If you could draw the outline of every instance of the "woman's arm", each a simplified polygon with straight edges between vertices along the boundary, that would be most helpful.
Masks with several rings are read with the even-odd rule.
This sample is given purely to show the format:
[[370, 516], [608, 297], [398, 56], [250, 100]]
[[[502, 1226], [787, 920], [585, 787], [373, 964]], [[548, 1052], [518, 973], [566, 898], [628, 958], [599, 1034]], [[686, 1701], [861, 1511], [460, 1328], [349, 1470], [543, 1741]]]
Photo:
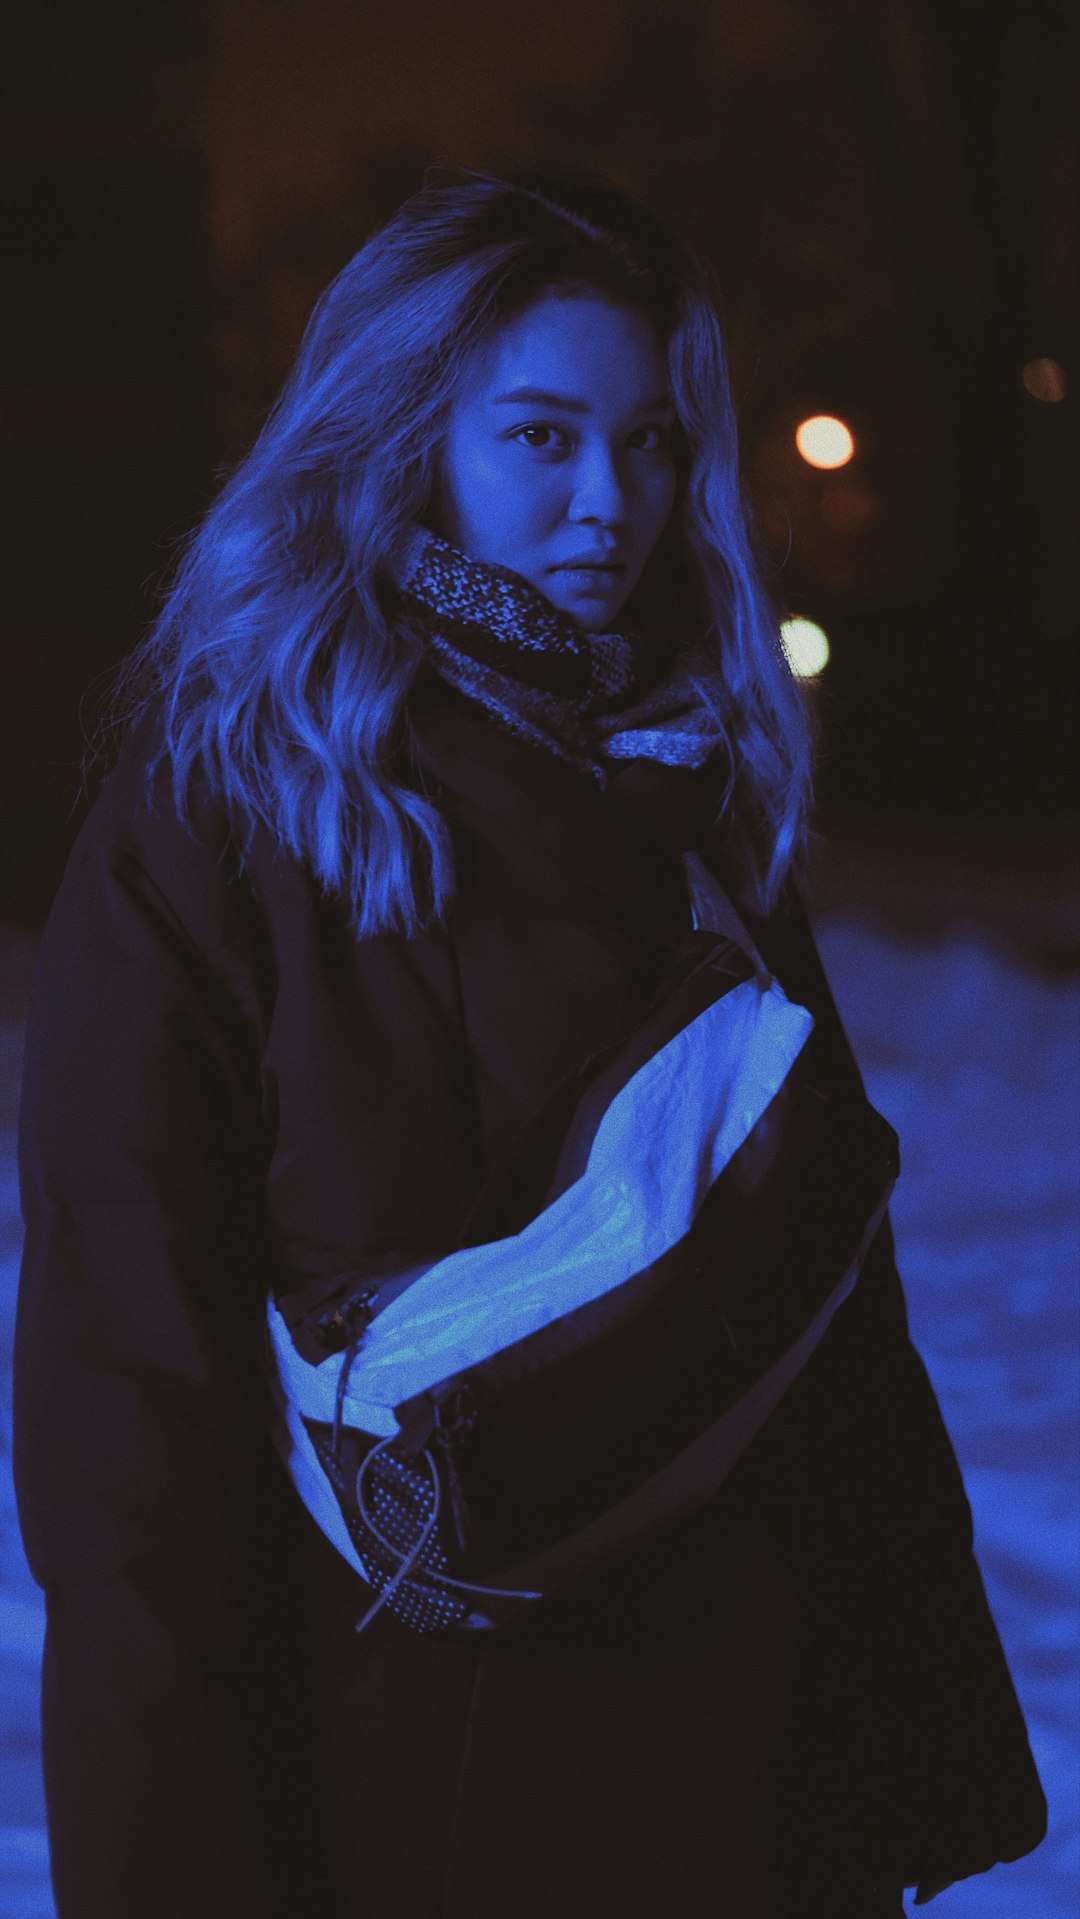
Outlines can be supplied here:
[[[44, 1769], [55, 1891], [62, 1919], [227, 1919], [278, 1912], [269, 1805], [274, 1769], [268, 1677], [285, 1482], [261, 1423], [262, 1172], [256, 1045], [239, 1009], [194, 946], [162, 891], [108, 826], [109, 810], [100, 799], [80, 834], [40, 943], [33, 989], [20, 1120], [20, 1182], [26, 1233], [15, 1335], [15, 1480], [26, 1555], [48, 1603], [43, 1680]], [[210, 887], [222, 883], [205, 854]]]

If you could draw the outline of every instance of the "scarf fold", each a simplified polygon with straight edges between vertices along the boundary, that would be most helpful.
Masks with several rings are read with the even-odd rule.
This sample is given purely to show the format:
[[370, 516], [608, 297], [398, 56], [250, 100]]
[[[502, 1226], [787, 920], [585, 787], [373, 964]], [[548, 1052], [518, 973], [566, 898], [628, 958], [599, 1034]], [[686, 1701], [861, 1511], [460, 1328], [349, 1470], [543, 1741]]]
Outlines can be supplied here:
[[508, 567], [477, 560], [429, 530], [415, 525], [387, 568], [398, 593], [423, 635], [430, 664], [441, 677], [485, 708], [502, 728], [569, 761], [605, 788], [620, 763], [643, 758], [692, 769], [701, 766], [725, 739], [699, 688], [702, 681], [720, 691], [715, 665], [694, 641], [679, 647], [659, 624], [599, 634], [583, 630], [528, 580]]

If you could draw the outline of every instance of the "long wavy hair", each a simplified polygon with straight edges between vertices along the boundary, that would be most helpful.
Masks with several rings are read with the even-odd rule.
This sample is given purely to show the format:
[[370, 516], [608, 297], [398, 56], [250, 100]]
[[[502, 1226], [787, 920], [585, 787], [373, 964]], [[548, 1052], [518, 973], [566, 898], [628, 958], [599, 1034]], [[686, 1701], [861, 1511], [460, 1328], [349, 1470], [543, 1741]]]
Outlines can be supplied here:
[[197, 766], [247, 836], [258, 819], [289, 852], [308, 861], [323, 891], [345, 897], [356, 935], [417, 929], [443, 917], [456, 885], [447, 823], [415, 775], [407, 695], [424, 658], [423, 642], [387, 595], [384, 563], [411, 522], [424, 522], [437, 495], [440, 447], [450, 409], [475, 359], [507, 320], [545, 292], [591, 290], [645, 312], [665, 349], [676, 413], [677, 503], [622, 617], [654, 600], [693, 618], [723, 688], [722, 711], [702, 686], [728, 747], [730, 773], [719, 817], [733, 832], [744, 904], [767, 914], [807, 848], [816, 740], [813, 719], [782, 648], [754, 519], [739, 485], [736, 426], [717, 293], [710, 269], [650, 211], [600, 175], [544, 168], [504, 177], [441, 165], [364, 244], [317, 300], [289, 375], [255, 442], [180, 549], [153, 625], [121, 665], [105, 732], [132, 724], [152, 700], [161, 702], [160, 748], [146, 766], [147, 794], [162, 754], [169, 754], [174, 804], [189, 827], [190, 780]]

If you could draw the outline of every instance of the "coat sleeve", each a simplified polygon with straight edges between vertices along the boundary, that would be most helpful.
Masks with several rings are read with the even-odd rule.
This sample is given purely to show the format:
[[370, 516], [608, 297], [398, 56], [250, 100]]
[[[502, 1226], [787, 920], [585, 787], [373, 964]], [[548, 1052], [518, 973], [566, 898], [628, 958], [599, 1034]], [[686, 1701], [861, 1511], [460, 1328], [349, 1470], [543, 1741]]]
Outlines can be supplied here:
[[[123, 834], [101, 795], [78, 838], [38, 948], [24, 1070], [18, 1147], [25, 1234], [16, 1323], [14, 1411], [16, 1495], [27, 1560], [47, 1599], [42, 1695], [44, 1777], [55, 1893], [60, 1919], [231, 1919], [279, 1912], [268, 1795], [283, 1707], [268, 1676], [284, 1480], [262, 1422], [260, 1281], [263, 1166], [257, 1059], [248, 1023]], [[207, 888], [221, 883], [207, 855]]]

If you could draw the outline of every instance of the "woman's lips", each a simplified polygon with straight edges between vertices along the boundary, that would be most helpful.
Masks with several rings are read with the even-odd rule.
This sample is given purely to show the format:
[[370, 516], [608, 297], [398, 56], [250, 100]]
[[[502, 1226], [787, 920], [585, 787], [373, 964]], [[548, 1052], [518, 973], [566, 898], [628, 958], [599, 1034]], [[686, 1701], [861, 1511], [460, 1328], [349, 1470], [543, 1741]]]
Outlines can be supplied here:
[[553, 570], [573, 581], [586, 584], [595, 585], [604, 581], [617, 578], [624, 570], [621, 565], [607, 565], [591, 564], [582, 566], [561, 566]]

